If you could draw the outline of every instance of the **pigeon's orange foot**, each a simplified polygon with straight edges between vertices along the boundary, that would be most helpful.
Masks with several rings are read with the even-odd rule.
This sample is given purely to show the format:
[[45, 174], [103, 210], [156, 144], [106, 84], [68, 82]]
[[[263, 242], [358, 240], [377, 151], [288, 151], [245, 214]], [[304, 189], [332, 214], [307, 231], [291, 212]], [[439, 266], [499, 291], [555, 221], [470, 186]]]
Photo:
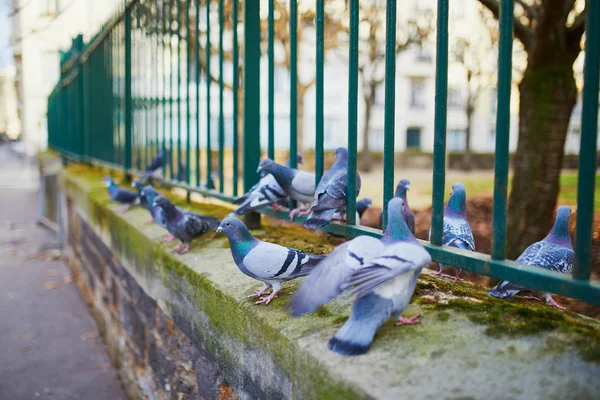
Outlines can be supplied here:
[[418, 314], [411, 318], [400, 316], [399, 321], [395, 323], [395, 326], [410, 325], [420, 324], [419, 323], [419, 319], [420, 315]]
[[277, 211], [281, 211], [286, 209], [286, 208], [276, 203], [272, 203], [272, 205], [271, 206], [273, 210]]
[[183, 244], [184, 243], [181, 243], [171, 249], [171, 252], [180, 252], [181, 248], [182, 250]]
[[291, 211], [289, 215], [290, 220], [293, 221], [295, 217], [296, 216], [300, 217], [301, 216], [310, 214], [310, 209], [296, 208]]
[[547, 304], [560, 310], [566, 310], [566, 307], [560, 305], [550, 296], [548, 296], [548, 298], [546, 301]]
[[522, 297], [525, 299], [527, 299], [537, 301], [541, 301], [538, 297], [531, 295], [526, 295]]
[[270, 296], [262, 297], [261, 297], [259, 301], [255, 302], [255, 304], [263, 304], [268, 305], [273, 299], [278, 297], [274, 292], [269, 295]]
[[175, 240], [175, 238], [174, 236], [169, 234], [170, 235], [164, 236], [165, 237], [161, 238], [161, 242], [165, 243], [169, 243]]
[[185, 254], [189, 252], [189, 245], [185, 244], [187, 245], [185, 245], [177, 252], [180, 254]]
[[245, 297], [247, 298], [260, 297], [265, 294], [266, 294], [270, 287], [265, 287], [262, 289], [258, 289], [253, 293]]

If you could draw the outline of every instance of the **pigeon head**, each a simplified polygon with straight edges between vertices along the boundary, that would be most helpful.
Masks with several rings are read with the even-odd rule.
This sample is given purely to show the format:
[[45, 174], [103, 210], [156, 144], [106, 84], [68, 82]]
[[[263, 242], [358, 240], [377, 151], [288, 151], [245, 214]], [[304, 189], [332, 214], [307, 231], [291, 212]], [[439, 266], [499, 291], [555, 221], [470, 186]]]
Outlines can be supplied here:
[[463, 184], [459, 183], [453, 184], [449, 199], [446, 205], [445, 209], [445, 213], [451, 216], [461, 216], [466, 217], [466, 190]]
[[388, 203], [388, 222], [382, 240], [385, 242], [410, 241], [415, 240], [405, 221], [404, 213], [405, 203], [401, 198], [394, 197]]
[[236, 218], [232, 217], [228, 217], [223, 219], [220, 224], [216, 231], [217, 234], [221, 233], [225, 233], [232, 244], [242, 242], [252, 242], [253, 237], [248, 230], [244, 223], [240, 220]]
[[348, 153], [346, 148], [342, 147], [338, 147], [336, 150], [336, 160], [347, 160]]
[[139, 192], [144, 186], [144, 185], [140, 179], [135, 179], [132, 183], [132, 187], [136, 188]]
[[268, 158], [261, 160], [257, 169], [257, 173], [263, 172], [271, 172], [273, 167], [274, 167], [275, 163], [274, 161]]
[[303, 164], [303, 158], [302, 154], [298, 152], [297, 155], [297, 163], [299, 164]]
[[172, 219], [172, 218], [176, 217], [177, 213], [177, 209], [176, 208], [168, 199], [163, 196], [160, 196], [160, 195], [155, 198], [153, 202], [153, 206], [158, 206], [163, 209], [168, 220]]
[[356, 202], [356, 210], [358, 213], [361, 218], [362, 214], [372, 205], [372, 200], [369, 198], [364, 198]]
[[143, 188], [140, 193], [140, 197], [145, 200], [147, 200], [147, 204], [154, 205], [154, 200], [158, 197], [158, 193], [152, 186], [148, 185], [144, 187]]
[[406, 200], [406, 195], [408, 190], [410, 190], [410, 181], [406, 179], [401, 179], [403, 180], [400, 180], [397, 186], [395, 194], [395, 197], [399, 197], [405, 200]]
[[572, 247], [571, 242], [569, 228], [569, 224], [571, 209], [569, 206], [560, 206], [557, 212], [555, 223], [553, 227], [548, 235], [545, 240], [556, 243]]
[[102, 182], [104, 183], [106, 187], [110, 187], [114, 185], [116, 185], [115, 184], [112, 177], [108, 176], [104, 178], [103, 178]]

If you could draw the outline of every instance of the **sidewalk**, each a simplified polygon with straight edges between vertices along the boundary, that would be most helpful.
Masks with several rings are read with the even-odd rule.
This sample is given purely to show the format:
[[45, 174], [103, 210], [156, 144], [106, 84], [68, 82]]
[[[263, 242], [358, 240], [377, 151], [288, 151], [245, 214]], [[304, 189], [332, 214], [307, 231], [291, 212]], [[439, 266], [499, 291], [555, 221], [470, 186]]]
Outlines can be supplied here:
[[6, 146], [0, 146], [0, 250], [0, 361], [0, 399], [22, 400], [37, 399], [63, 399], [118, 400], [126, 398], [120, 386], [116, 371], [110, 364], [105, 346], [98, 334], [95, 324], [81, 300], [71, 279], [69, 269], [57, 258], [56, 241], [53, 234], [35, 223], [38, 211], [37, 172], [36, 166], [11, 154]]

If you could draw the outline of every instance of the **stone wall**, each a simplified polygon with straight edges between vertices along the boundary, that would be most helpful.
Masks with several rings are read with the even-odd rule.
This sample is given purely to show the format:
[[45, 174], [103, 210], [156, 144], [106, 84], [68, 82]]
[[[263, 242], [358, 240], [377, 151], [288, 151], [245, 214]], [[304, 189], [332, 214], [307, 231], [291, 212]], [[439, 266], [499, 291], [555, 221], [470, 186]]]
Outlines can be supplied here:
[[[509, 302], [487, 297], [483, 289], [468, 283], [452, 283], [423, 274], [406, 315], [421, 314], [421, 325], [396, 328], [391, 320], [381, 327], [368, 354], [358, 357], [342, 357], [327, 350], [327, 342], [349, 315], [351, 299], [342, 297], [315, 314], [293, 319], [285, 308], [298, 282], [286, 283], [278, 299], [268, 306], [257, 306], [246, 296], [262, 285], [242, 274], [233, 263], [225, 237], [208, 234], [194, 245], [189, 255], [173, 255], [158, 239], [166, 232], [147, 222], [148, 212], [138, 208], [120, 214], [99, 181], [107, 173], [75, 165], [62, 172], [66, 256], [83, 298], [87, 301], [131, 399], [316, 399], [549, 398], [594, 398], [600, 391], [600, 322], [519, 299]], [[267, 225], [266, 230], [253, 232], [260, 237], [288, 243], [310, 252], [326, 241], [299, 227]], [[206, 202], [188, 205], [200, 213], [222, 217], [230, 210]]]

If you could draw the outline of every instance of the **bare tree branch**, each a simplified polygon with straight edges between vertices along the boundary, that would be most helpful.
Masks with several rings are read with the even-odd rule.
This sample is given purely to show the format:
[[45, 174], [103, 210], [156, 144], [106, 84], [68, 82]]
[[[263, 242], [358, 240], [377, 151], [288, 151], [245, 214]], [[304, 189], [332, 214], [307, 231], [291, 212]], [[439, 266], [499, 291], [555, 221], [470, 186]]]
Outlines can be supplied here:
[[567, 32], [568, 34], [572, 32], [581, 31], [582, 35], [585, 29], [585, 24], [587, 16], [587, 9], [584, 9], [580, 14], [575, 17], [573, 24], [569, 27], [567, 28]]
[[520, 5], [523, 9], [529, 20], [532, 21], [538, 18], [539, 14], [539, 13], [535, 5], [531, 5], [527, 4], [524, 0], [515, 0], [516, 3]]
[[[533, 32], [524, 25], [516, 18], [513, 18], [514, 22], [514, 33], [517, 38], [523, 45], [527, 52], [530, 50], [533, 39]], [[490, 10], [496, 19], [499, 19], [500, 15], [500, 9], [498, 0], [479, 0], [479, 2], [489, 10]]]

